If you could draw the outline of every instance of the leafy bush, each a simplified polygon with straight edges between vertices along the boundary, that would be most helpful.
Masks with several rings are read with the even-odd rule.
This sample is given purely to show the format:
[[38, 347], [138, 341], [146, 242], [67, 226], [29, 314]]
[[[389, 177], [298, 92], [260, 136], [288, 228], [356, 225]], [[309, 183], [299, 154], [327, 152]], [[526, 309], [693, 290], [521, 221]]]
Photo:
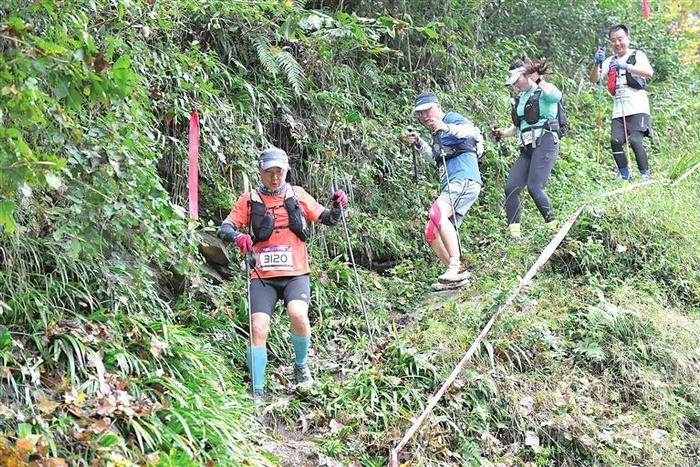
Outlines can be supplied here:
[[[652, 164], [656, 174], [677, 177], [698, 162], [697, 85], [692, 66], [677, 59], [690, 38], [668, 31], [669, 18], [643, 22], [629, 15], [634, 2], [598, 2], [598, 8], [533, 0], [526, 3], [352, 1], [331, 9], [326, 2], [264, 0], [255, 2], [168, 0], [156, 2], [46, 1], [36, 4], [12, 0], [0, 9], [0, 375], [0, 427], [12, 445], [0, 447], [19, 459], [61, 457], [71, 463], [270, 464], [256, 443], [265, 436], [244, 394], [245, 300], [240, 273], [221, 286], [211, 284], [199, 267], [197, 223], [185, 218], [187, 123], [193, 109], [201, 115], [200, 186], [202, 225], [218, 224], [245, 183], [259, 149], [274, 144], [291, 153], [291, 179], [325, 202], [331, 179], [337, 179], [353, 200], [347, 227], [371, 314], [366, 328], [342, 231], [317, 228], [311, 241], [315, 356], [325, 371], [314, 398], [293, 397], [282, 411], [284, 421], [301, 423], [322, 437], [325, 452], [368, 465], [385, 465], [387, 451], [486, 319], [514, 280], [507, 274], [530, 263], [545, 235], [535, 211], [526, 200], [527, 243], [511, 247], [504, 236], [502, 194], [505, 176], [518, 151], [512, 144], [490, 145], [481, 163], [485, 190], [463, 224], [465, 255], [475, 274], [474, 301], [416, 308], [415, 302], [439, 267], [428, 254], [422, 236], [426, 208], [438, 190], [432, 171], [420, 161], [418, 180], [413, 179], [412, 155], [399, 139], [404, 128], [416, 126], [409, 109], [416, 92], [429, 89], [484, 130], [508, 122], [508, 92], [501, 86], [507, 62], [522, 54], [550, 58], [558, 74], [550, 78], [566, 93], [572, 126], [548, 188], [561, 215], [610, 187], [606, 101], [584, 85], [590, 55], [611, 17], [629, 21], [640, 46], [648, 51], [658, 71], [651, 87], [656, 135]], [[653, 462], [691, 456], [698, 419], [697, 360], [689, 355], [699, 297], [696, 181], [683, 188], [645, 187], [646, 196], [592, 204], [548, 272], [565, 287], [544, 286], [516, 306], [524, 313], [507, 317], [485, 345], [479, 361], [437, 411], [413, 452], [421, 463], [535, 462], [556, 464]], [[664, 300], [674, 308], [667, 316], [682, 316], [688, 332], [663, 327], [629, 306], [608, 317], [605, 303], [629, 298], [646, 291], [651, 298], [637, 305], [659, 312]], [[651, 436], [655, 417], [664, 419], [663, 428], [672, 441], [657, 453], [625, 451], [636, 422]], [[269, 345], [273, 367], [286, 363], [291, 350], [283, 323], [274, 326]], [[594, 447], [588, 442], [608, 420], [604, 405], [624, 419]], [[543, 418], [533, 421], [523, 409], [540, 407]], [[275, 390], [285, 383], [279, 370], [271, 377]], [[555, 383], [589, 380], [572, 390]], [[331, 417], [345, 428], [325, 430]], [[521, 404], [520, 393], [532, 394], [532, 403]], [[541, 434], [541, 450], [528, 451]], [[539, 322], [528, 310], [545, 310]], [[368, 356], [370, 331], [376, 342]]]

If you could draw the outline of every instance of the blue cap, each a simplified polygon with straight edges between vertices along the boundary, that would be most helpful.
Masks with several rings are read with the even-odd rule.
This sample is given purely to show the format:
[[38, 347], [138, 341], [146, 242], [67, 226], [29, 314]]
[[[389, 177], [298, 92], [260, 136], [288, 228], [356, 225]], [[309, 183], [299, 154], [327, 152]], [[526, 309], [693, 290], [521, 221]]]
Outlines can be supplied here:
[[285, 151], [281, 149], [272, 147], [265, 150], [261, 153], [258, 159], [258, 167], [263, 170], [266, 170], [272, 167], [278, 167], [288, 171], [289, 168], [288, 157]]
[[425, 110], [438, 103], [439, 102], [436, 96], [430, 93], [422, 93], [415, 99], [413, 111], [414, 112]]

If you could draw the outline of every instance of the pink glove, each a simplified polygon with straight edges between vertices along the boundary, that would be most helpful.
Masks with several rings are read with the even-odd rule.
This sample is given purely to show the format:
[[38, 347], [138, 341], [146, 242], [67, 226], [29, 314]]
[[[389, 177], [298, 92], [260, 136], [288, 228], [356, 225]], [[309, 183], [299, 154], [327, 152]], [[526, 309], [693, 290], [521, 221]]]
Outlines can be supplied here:
[[250, 235], [246, 234], [241, 234], [236, 237], [235, 242], [240, 250], [243, 254], [247, 254], [248, 252], [252, 251], [253, 244]]
[[348, 199], [346, 194], [341, 190], [338, 190], [333, 193], [332, 198], [333, 206], [337, 208], [344, 206], [348, 204]]

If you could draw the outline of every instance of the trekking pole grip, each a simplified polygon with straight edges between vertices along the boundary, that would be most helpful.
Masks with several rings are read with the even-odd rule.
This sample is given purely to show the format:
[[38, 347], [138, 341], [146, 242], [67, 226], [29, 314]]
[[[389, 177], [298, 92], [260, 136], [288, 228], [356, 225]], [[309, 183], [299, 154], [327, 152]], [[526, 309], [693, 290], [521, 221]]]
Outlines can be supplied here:
[[[331, 187], [332, 191], [331, 196], [333, 196], [338, 190], [338, 185], [335, 177], [333, 177], [331, 181]], [[339, 205], [339, 207], [341, 215], [343, 215], [344, 211], [343, 206], [341, 205]]]
[[247, 270], [248, 269], [254, 269], [256, 265], [256, 259], [252, 251], [249, 252], [244, 255], [244, 258]]

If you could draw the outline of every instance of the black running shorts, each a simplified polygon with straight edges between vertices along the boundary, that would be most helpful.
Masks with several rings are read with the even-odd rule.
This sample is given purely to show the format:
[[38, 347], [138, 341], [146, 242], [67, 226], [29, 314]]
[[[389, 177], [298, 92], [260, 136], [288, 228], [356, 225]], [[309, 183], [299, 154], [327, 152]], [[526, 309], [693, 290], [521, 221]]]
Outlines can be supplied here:
[[290, 301], [299, 300], [308, 304], [310, 300], [310, 283], [309, 274], [265, 279], [251, 279], [250, 289], [252, 313], [264, 313], [272, 316], [276, 303], [283, 298], [285, 307]]

